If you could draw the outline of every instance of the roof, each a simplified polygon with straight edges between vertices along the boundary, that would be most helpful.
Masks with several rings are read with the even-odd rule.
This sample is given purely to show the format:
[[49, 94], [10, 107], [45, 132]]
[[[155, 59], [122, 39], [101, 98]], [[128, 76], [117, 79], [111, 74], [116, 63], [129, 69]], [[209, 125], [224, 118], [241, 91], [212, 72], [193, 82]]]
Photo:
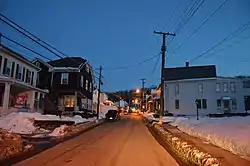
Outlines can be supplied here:
[[1, 49], [7, 53], [9, 53], [17, 59], [35, 68], [39, 70], [40, 68], [35, 65], [30, 61], [26, 58], [20, 54], [9, 48], [1, 44], [0, 43], [0, 48], [3, 48]]
[[55, 60], [47, 62], [49, 64], [54, 67], [76, 67], [78, 68], [81, 64], [86, 62], [87, 60], [84, 59], [80, 57], [66, 57], [66, 58]]
[[164, 71], [164, 81], [168, 81], [181, 80], [189, 79], [206, 78], [212, 78], [217, 77], [216, 72], [216, 66], [214, 65], [210, 65], [206, 66], [193, 66], [185, 67], [169, 68], [165, 68]]

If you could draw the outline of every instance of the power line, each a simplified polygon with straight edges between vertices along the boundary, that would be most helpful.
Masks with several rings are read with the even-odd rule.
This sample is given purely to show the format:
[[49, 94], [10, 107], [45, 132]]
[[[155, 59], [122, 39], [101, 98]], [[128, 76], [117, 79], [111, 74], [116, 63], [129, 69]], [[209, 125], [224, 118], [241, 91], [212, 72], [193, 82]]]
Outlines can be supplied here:
[[157, 66], [160, 60], [160, 56], [159, 56], [154, 66], [152, 71], [152, 75], [155, 73], [156, 69]]
[[29, 47], [22, 45], [24, 44], [21, 44], [18, 42], [12, 39], [11, 39], [3, 34], [1, 34], [1, 36], [9, 41], [14, 43], [18, 45], [19, 46], [20, 46], [33, 53], [41, 57], [50, 61], [51, 61], [53, 60], [37, 52], [32, 49], [28, 48]]
[[38, 37], [22, 27], [22, 26], [19, 25], [7, 17], [0, 13], [0, 16], [7, 20], [22, 30], [27, 33], [31, 36], [39, 41], [55, 50], [61, 54], [67, 57], [69, 57], [67, 55], [59, 50], [53, 46], [42, 40]]
[[113, 67], [107, 68], [103, 68], [103, 70], [122, 70], [130, 68], [134, 66], [143, 64], [154, 59], [160, 55], [160, 53], [144, 60], [140, 61], [136, 63], [121, 67], [115, 67], [111, 68]]
[[[222, 9], [222, 7], [226, 5], [229, 0], [225, 0], [219, 7], [204, 20], [205, 21], [201, 23], [200, 26], [195, 29], [185, 40], [186, 41], [188, 40], [198, 32], [199, 32], [199, 31], [211, 18], [215, 16], [216, 13]], [[182, 42], [175, 50], [172, 54], [174, 54], [179, 50], [180, 50], [182, 46], [183, 46], [185, 42]]]
[[[225, 42], [230, 40], [236, 36], [237, 36], [237, 32], [238, 34], [243, 32], [250, 28], [249, 26], [250, 22], [247, 22], [247, 23], [243, 25], [234, 31], [226, 37], [220, 41], [204, 52], [195, 57], [190, 60], [190, 62], [194, 61], [202, 57], [208, 53], [213, 50], [217, 47], [221, 45]], [[247, 27], [244, 29], [242, 28]]]

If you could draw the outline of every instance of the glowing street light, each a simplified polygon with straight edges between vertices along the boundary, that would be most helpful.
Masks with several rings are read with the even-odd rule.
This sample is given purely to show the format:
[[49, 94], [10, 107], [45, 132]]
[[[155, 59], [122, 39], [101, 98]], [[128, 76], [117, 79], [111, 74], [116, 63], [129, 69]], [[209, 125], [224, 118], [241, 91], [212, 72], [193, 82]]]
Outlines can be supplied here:
[[140, 93], [140, 89], [136, 89], [136, 93]]

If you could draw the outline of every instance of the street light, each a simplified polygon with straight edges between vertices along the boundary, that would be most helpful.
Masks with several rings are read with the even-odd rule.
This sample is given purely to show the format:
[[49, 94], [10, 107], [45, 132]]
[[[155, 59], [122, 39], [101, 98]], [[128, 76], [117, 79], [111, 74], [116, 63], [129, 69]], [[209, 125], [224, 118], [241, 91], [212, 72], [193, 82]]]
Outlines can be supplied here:
[[136, 93], [140, 93], [140, 89], [136, 89]]

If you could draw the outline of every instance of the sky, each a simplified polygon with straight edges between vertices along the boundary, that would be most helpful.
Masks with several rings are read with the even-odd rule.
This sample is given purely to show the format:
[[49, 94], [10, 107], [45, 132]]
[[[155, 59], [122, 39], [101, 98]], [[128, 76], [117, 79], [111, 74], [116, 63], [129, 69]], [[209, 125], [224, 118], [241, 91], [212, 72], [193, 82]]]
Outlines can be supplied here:
[[[88, 60], [93, 67], [97, 77], [99, 64], [103, 66], [104, 84], [102, 88], [108, 91], [124, 90], [128, 89], [141, 87], [141, 78], [146, 78], [146, 86], [157, 85], [160, 81], [160, 66], [161, 58], [159, 54], [161, 49], [162, 37], [153, 33], [154, 30], [159, 31], [163, 30], [170, 33], [175, 32], [178, 23], [181, 19], [185, 9], [192, 4], [193, 0], [113, 0], [98, 1], [96, 0], [76, 0], [72, 1], [66, 0], [45, 0], [41, 1], [27, 0], [18, 1], [16, 0], [0, 0], [0, 12], [15, 22], [69, 56], [80, 56]], [[222, 4], [224, 0], [205, 0], [201, 7], [175, 37], [169, 36], [167, 38], [166, 67], [180, 67], [184, 66], [186, 61], [190, 61], [190, 65], [216, 65], [218, 75], [223, 76], [250, 75], [250, 51], [249, 47], [250, 43], [250, 29], [233, 34], [232, 40], [226, 42], [202, 57], [192, 61], [193, 58], [201, 54], [243, 25], [250, 21], [250, 0], [229, 0], [224, 7], [220, 10], [196, 33], [190, 39], [186, 38], [213, 12]], [[57, 57], [21, 35], [9, 27], [0, 22], [0, 32], [50, 58], [56, 59]], [[2, 40], [2, 43], [25, 56], [31, 59], [37, 56], [12, 43]], [[183, 42], [183, 46], [173, 54], [178, 47]], [[151, 58], [152, 60], [144, 61]]]

